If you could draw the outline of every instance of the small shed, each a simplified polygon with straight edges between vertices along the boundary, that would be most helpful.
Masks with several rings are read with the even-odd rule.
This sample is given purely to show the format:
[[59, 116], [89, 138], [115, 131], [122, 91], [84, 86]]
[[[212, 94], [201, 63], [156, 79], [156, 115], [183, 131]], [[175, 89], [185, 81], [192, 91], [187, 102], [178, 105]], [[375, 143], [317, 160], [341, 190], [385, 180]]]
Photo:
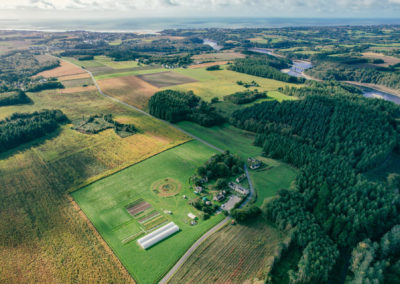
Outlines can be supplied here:
[[192, 213], [188, 213], [188, 217], [193, 220], [196, 220], [198, 218]]

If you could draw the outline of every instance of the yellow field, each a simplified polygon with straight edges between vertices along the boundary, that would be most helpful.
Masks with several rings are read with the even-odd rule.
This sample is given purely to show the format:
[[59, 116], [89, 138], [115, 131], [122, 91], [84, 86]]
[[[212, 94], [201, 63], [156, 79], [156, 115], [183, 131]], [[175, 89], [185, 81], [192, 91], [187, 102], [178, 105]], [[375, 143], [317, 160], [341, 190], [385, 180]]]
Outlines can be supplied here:
[[244, 58], [245, 56], [244, 54], [237, 52], [220, 52], [216, 53], [207, 53], [195, 55], [191, 58], [195, 61], [222, 61], [233, 60], [237, 58]]
[[117, 121], [135, 124], [140, 132], [127, 138], [121, 138], [110, 129], [95, 135], [86, 135], [71, 129], [71, 125], [65, 125], [59, 130], [43, 138], [27, 144], [0, 155], [0, 231], [0, 283], [127, 283], [134, 282], [112, 252], [82, 216], [80, 209], [71, 202], [67, 195], [68, 190], [110, 174], [120, 169], [187, 141], [189, 138], [182, 133], [153, 119], [116, 104], [94, 92], [85, 92], [66, 94], [61, 94], [56, 90], [37, 93], [29, 93], [30, 98], [35, 102], [31, 105], [1, 107], [0, 120], [16, 112], [30, 112], [44, 108], [52, 109], [59, 108], [72, 120], [98, 113], [112, 113]]
[[51, 77], [55, 77], [68, 76], [82, 74], [87, 72], [73, 64], [63, 60], [60, 61], [60, 66], [56, 68], [38, 73], [35, 77], [42, 76], [47, 78]]
[[122, 101], [135, 106], [144, 110], [149, 99], [154, 93], [158, 91], [158, 88], [139, 78], [135, 76], [127, 76], [123, 77], [119, 77], [106, 79], [97, 81], [103, 92]]

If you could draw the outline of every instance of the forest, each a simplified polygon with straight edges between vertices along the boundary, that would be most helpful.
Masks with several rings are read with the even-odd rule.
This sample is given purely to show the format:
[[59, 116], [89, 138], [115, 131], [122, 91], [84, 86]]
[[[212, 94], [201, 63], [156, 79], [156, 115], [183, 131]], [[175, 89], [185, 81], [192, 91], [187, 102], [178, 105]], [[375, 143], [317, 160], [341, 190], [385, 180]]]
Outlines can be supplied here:
[[285, 73], [282, 73], [279, 69], [287, 68], [288, 66], [286, 63], [270, 59], [271, 57], [264, 56], [262, 57], [258, 56], [256, 57], [250, 57], [242, 59], [236, 59], [233, 64], [229, 68], [230, 70], [251, 75], [292, 83], [302, 83], [306, 80], [303, 78], [291, 76]]
[[57, 129], [60, 125], [68, 122], [68, 118], [59, 110], [42, 110], [38, 112], [28, 113], [15, 113], [4, 120], [0, 121], [0, 153], [11, 149], [44, 136], [45, 135], [50, 133]]
[[[271, 158], [282, 160], [300, 168], [293, 190], [281, 190], [277, 199], [263, 205], [269, 219], [282, 229], [292, 229], [294, 244], [303, 251], [295, 271], [290, 272], [290, 283], [325, 283], [333, 272], [340, 273], [340, 265], [335, 266], [335, 262], [342, 263], [358, 243], [368, 239], [372, 242], [377, 241], [400, 222], [400, 199], [397, 193], [399, 185], [389, 187], [388, 183], [371, 182], [361, 174], [384, 161], [389, 154], [399, 149], [400, 127], [399, 123], [400, 111], [399, 106], [379, 100], [370, 100], [346, 90], [347, 86], [343, 86], [336, 83], [320, 83], [316, 82], [298, 90], [286, 88], [293, 95], [300, 94], [304, 99], [279, 103], [274, 101], [257, 104], [244, 110], [234, 111], [231, 122], [241, 128], [257, 132], [255, 144], [262, 147], [265, 155]], [[354, 265], [351, 273], [354, 278], [364, 277], [364, 282], [356, 283], [374, 283], [376, 274], [367, 272], [369, 268], [378, 269], [388, 283], [392, 283], [394, 267], [400, 259], [400, 255], [397, 253], [389, 258], [372, 260], [368, 264]], [[325, 84], [330, 86], [320, 93], [319, 89]], [[353, 258], [353, 262], [362, 261]], [[379, 261], [385, 260], [385, 266]], [[391, 179], [400, 180], [397, 176]]]
[[8, 92], [4, 93], [0, 93], [0, 106], [5, 106], [21, 104], [26, 104], [31, 103], [31, 99], [22, 91], [20, 90], [18, 91]]
[[183, 92], [172, 90], [164, 90], [158, 92], [151, 97], [148, 104], [150, 114], [173, 123], [185, 120], [192, 121], [207, 127], [220, 124], [224, 122], [223, 117], [219, 115], [211, 104], [204, 101], [199, 97], [195, 95], [192, 91]]

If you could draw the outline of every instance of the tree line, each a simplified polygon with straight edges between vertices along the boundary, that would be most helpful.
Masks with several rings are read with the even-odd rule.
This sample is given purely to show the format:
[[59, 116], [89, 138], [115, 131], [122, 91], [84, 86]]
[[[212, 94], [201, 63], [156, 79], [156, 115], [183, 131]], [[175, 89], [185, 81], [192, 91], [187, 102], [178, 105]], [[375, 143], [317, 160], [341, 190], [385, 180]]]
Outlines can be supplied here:
[[233, 94], [226, 96], [223, 97], [224, 101], [228, 101], [238, 105], [242, 104], [246, 104], [254, 101], [261, 98], [267, 98], [267, 93], [265, 92], [260, 92], [256, 89], [254, 90], [248, 90], [240, 92], [237, 92]]
[[250, 57], [242, 59], [236, 59], [232, 65], [228, 68], [233, 71], [261, 77], [268, 78], [280, 81], [294, 83], [302, 83], [306, 80], [303, 78], [291, 76], [285, 73], [283, 73], [277, 68], [284, 67], [288, 67], [286, 64], [277, 62], [266, 57]]
[[52, 132], [58, 128], [60, 124], [68, 122], [68, 118], [59, 110], [41, 110], [41, 111], [30, 113], [16, 113], [5, 119], [0, 121], [0, 153], [11, 149], [23, 144], [34, 140]]
[[174, 123], [185, 120], [192, 121], [207, 127], [220, 124], [224, 122], [223, 117], [219, 115], [211, 104], [204, 101], [199, 97], [195, 95], [192, 91], [186, 92], [171, 90], [164, 90], [158, 92], [151, 97], [148, 104], [150, 114], [151, 114], [157, 117]]
[[19, 90], [20, 91], [16, 91], [4, 93], [0, 93], [0, 106], [5, 106], [21, 104], [27, 104], [31, 102], [31, 100], [23, 91]]
[[[319, 92], [318, 88], [323, 86], [316, 84], [305, 87], [309, 90], [288, 90], [294, 94], [302, 94], [303, 100], [279, 102], [266, 102], [232, 113], [232, 123], [241, 128], [257, 132], [255, 144], [262, 147], [265, 155], [269, 157], [282, 160], [298, 167], [300, 170], [292, 190], [280, 190], [278, 197], [265, 205], [265, 211], [269, 219], [282, 229], [289, 229], [293, 231], [294, 243], [303, 251], [296, 270], [289, 273], [290, 283], [324, 283], [328, 281], [338, 259], [343, 259], [345, 252], [351, 250], [360, 242], [366, 239], [376, 240], [380, 238], [394, 226], [400, 224], [400, 199], [398, 195], [399, 183], [395, 177], [388, 183], [371, 182], [361, 173], [381, 163], [393, 151], [398, 149], [400, 134], [399, 119], [400, 115], [399, 107], [391, 103], [365, 99], [358, 93], [353, 94], [340, 86], [333, 83], [328, 91]], [[386, 265], [384, 279], [391, 279], [389, 272], [395, 271], [398, 255], [391, 260], [384, 257]], [[354, 275], [366, 275], [380, 259], [370, 265], [364, 265], [354, 270]]]

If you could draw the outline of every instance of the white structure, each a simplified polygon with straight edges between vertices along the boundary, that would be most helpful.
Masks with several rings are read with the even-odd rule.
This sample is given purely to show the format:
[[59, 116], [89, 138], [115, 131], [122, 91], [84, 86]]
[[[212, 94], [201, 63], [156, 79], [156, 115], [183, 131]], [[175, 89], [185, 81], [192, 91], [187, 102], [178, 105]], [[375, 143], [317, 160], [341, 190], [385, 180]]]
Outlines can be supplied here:
[[146, 249], [154, 245], [180, 230], [178, 226], [173, 222], [171, 222], [166, 225], [141, 238], [137, 241], [140, 246], [144, 249]]
[[194, 214], [190, 213], [188, 213], [188, 217], [193, 220], [195, 220], [197, 218]]

